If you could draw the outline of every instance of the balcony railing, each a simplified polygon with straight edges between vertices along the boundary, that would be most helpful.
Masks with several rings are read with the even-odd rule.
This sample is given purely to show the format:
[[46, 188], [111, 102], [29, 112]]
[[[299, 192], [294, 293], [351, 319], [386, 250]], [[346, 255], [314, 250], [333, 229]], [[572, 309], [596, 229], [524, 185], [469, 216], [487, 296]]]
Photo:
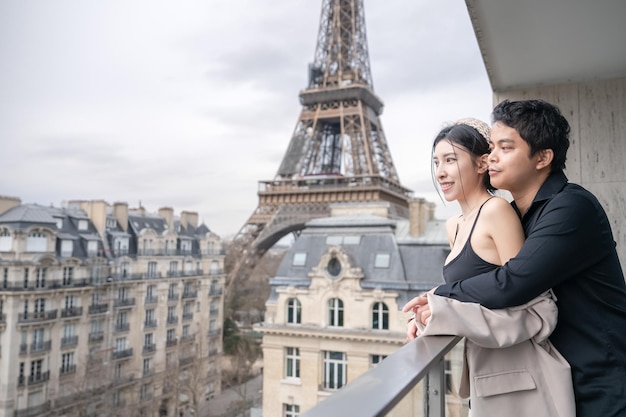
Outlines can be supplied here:
[[142, 352], [143, 354], [147, 354], [152, 353], [156, 351], [156, 344], [154, 343], [150, 343], [152, 344], [144, 344], [143, 347]]
[[82, 315], [83, 309], [82, 307], [69, 307], [61, 310], [61, 317], [64, 318], [73, 317], [77, 317]]
[[443, 417], [445, 413], [445, 368], [444, 357], [462, 338], [454, 336], [434, 336], [418, 338], [406, 345], [377, 365], [347, 384], [343, 388], [301, 415], [301, 417], [326, 417], [330, 415], [353, 415], [361, 417], [382, 417], [387, 415], [420, 381], [424, 380], [423, 401], [423, 417]]
[[90, 315], [106, 313], [108, 310], [108, 304], [93, 304], [88, 307], [88, 312]]
[[47, 340], [49, 341], [33, 342], [31, 343], [30, 348], [30, 353], [36, 353], [47, 352], [51, 350], [51, 340]]
[[156, 319], [146, 319], [144, 322], [144, 328], [154, 328], [157, 326], [157, 322]]
[[35, 417], [43, 415], [50, 409], [50, 403], [51, 402], [47, 401], [40, 405], [28, 407], [29, 408], [18, 409], [14, 411], [14, 417]]
[[212, 296], [221, 296], [223, 291], [222, 288], [216, 287], [211, 287], [209, 291], [209, 295]]
[[104, 332], [102, 331], [95, 331], [97, 332], [93, 332], [89, 333], [89, 335], [88, 339], [90, 343], [101, 342], [104, 340]]
[[183, 292], [182, 297], [183, 299], [196, 298], [197, 298], [197, 290], [187, 290]]
[[112, 352], [112, 359], [120, 359], [132, 356], [133, 352], [133, 348], [126, 348], [128, 349], [118, 350]]
[[63, 348], [67, 347], [76, 346], [78, 343], [78, 335], [73, 335], [75, 336], [70, 336], [62, 337], [61, 340], [61, 347]]
[[136, 302], [135, 298], [124, 298], [120, 299], [116, 299], [114, 302], [114, 307], [118, 308], [121, 307], [129, 307], [134, 306]]
[[41, 383], [43, 383], [49, 380], [50, 376], [50, 371], [46, 371], [41, 373], [33, 374], [29, 375], [28, 380], [28, 385], [33, 385]]
[[115, 328], [116, 329], [114, 329], [116, 333], [123, 332], [128, 332], [130, 328], [130, 323], [126, 322], [124, 323], [116, 323]]
[[154, 304], [158, 302], [158, 300], [157, 296], [151, 295], [145, 297], [144, 304]]
[[18, 316], [18, 322], [26, 323], [27, 322], [37, 322], [42, 321], [53, 320], [57, 318], [58, 310], [54, 309], [56, 310], [51, 310], [43, 312], [20, 313]]

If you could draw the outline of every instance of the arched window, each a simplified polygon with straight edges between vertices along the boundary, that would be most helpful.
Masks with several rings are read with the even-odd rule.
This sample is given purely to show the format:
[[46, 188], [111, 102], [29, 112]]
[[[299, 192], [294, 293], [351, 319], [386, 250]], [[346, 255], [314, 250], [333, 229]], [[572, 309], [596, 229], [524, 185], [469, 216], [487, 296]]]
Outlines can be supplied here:
[[377, 302], [373, 305], [372, 314], [372, 329], [387, 330], [389, 329], [389, 317], [388, 308], [386, 304], [381, 302]]
[[287, 323], [296, 324], [301, 324], [301, 303], [295, 298], [290, 298], [287, 302]]
[[338, 298], [333, 298], [328, 301], [328, 325], [334, 327], [343, 327], [343, 310], [344, 308], [342, 300]]

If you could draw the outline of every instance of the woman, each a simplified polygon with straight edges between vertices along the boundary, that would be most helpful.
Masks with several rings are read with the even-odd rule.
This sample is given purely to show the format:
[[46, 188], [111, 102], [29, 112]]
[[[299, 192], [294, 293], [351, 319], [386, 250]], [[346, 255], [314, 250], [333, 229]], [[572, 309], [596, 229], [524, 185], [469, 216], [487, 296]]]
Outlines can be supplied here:
[[[452, 334], [466, 337], [463, 372], [459, 394], [465, 398], [470, 397], [471, 416], [483, 417], [505, 415], [509, 417], [571, 417], [575, 415], [574, 399], [569, 365], [549, 342], [548, 337], [556, 326], [557, 310], [551, 292], [543, 295], [522, 306], [503, 310], [489, 310], [477, 304], [461, 302], [429, 293], [423, 296], [428, 299], [423, 308], [415, 309], [419, 316], [409, 322], [409, 338], [413, 338], [416, 325], [421, 335], [433, 335]], [[462, 214], [449, 219], [446, 225], [451, 249], [443, 267], [443, 275], [446, 282], [458, 281], [497, 267], [516, 255], [522, 245], [524, 237], [520, 221], [507, 201], [499, 197], [494, 197], [488, 174], [489, 127], [477, 119], [463, 119], [451, 126], [445, 128], [436, 136], [433, 146], [433, 157], [435, 177], [446, 200], [459, 202]]]

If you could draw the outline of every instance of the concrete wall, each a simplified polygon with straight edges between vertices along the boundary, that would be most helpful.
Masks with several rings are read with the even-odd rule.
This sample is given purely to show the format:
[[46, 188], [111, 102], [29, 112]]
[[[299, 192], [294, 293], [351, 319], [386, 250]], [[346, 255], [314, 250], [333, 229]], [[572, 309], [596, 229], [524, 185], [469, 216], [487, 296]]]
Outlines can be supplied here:
[[626, 78], [546, 86], [500, 92], [494, 92], [494, 105], [505, 99], [515, 100], [539, 98], [558, 105], [572, 127], [570, 149], [568, 153], [566, 173], [570, 181], [579, 183], [596, 195], [606, 211], [611, 221], [615, 241], [622, 266], [626, 266], [626, 105]]

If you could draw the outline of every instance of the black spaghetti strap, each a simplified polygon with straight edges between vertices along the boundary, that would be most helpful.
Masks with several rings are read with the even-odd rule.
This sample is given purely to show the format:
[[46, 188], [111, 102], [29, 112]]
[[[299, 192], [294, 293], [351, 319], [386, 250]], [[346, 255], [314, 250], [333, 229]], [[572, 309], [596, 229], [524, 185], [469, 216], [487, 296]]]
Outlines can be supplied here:
[[474, 220], [474, 222], [471, 229], [468, 237], [467, 240], [470, 241], [474, 229], [477, 221], [480, 215], [481, 211], [483, 207], [490, 199], [494, 198], [494, 196], [491, 196], [481, 204]]

